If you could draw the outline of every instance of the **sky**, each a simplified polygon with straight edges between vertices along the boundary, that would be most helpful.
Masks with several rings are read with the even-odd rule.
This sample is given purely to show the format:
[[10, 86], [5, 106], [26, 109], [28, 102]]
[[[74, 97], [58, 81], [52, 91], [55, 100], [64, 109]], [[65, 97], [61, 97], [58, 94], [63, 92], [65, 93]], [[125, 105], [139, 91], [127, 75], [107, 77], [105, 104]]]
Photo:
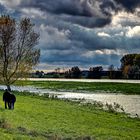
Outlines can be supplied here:
[[17, 19], [20, 19], [25, 17], [29, 17], [35, 25], [35, 30], [40, 33], [40, 39], [39, 43], [37, 47], [41, 50], [40, 62], [36, 69], [43, 70], [53, 70], [57, 68], [65, 69], [70, 68], [74, 66], [78, 66], [82, 69], [89, 69], [89, 67], [99, 66], [102, 65], [106, 70], [111, 63], [116, 67], [120, 67], [120, 60], [122, 56], [128, 53], [140, 53], [140, 0], [0, 0], [0, 10], [1, 14], [8, 14], [12, 16]]

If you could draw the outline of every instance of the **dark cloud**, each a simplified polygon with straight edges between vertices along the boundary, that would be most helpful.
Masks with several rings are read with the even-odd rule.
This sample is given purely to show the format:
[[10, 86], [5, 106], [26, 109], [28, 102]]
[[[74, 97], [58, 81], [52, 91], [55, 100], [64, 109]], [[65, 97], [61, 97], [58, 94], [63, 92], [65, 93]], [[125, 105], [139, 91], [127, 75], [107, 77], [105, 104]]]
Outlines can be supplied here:
[[[107, 13], [106, 6], [108, 5], [101, 6], [103, 5], [103, 1], [101, 5], [99, 2], [100, 1], [88, 0], [46, 0], [48, 1], [40, 0], [33, 0], [35, 1], [25, 2], [21, 3], [21, 7], [31, 8], [32, 7], [38, 8], [41, 10], [46, 12], [47, 13], [57, 16], [65, 21], [74, 23], [83, 26], [92, 28], [93, 27], [102, 27], [110, 23], [111, 21], [111, 13], [110, 15], [108, 11]], [[114, 8], [113, 5], [110, 4], [110, 7]]]
[[[76, 16], [82, 16], [91, 17], [95, 15], [95, 13], [93, 13], [93, 9], [92, 9], [94, 5], [95, 2], [91, 0], [46, 0], [48, 1], [41, 0], [37, 1], [39, 0], [35, 0], [30, 2], [30, 5], [34, 7], [38, 7], [43, 10], [45, 10], [52, 13], [59, 14], [66, 14]], [[29, 7], [29, 4], [28, 5]]]
[[72, 34], [70, 37], [70, 38], [72, 41], [73, 42], [77, 42], [76, 46], [80, 46], [88, 50], [92, 50], [92, 51], [96, 50], [105, 49], [113, 50], [120, 49], [126, 49], [126, 51], [131, 51], [133, 47], [133, 51], [136, 50], [134, 51], [138, 50], [140, 41], [140, 35], [136, 34], [135, 34], [138, 29], [134, 28], [129, 28], [125, 27], [115, 28], [108, 27], [108, 28], [105, 27], [101, 29], [91, 30], [84, 29], [83, 27], [74, 27], [76, 28], [71, 28], [71, 30], [70, 30]]
[[100, 7], [102, 12], [106, 15], [111, 18], [112, 17], [112, 13], [110, 12], [114, 11], [117, 12], [119, 10], [119, 6], [117, 5], [116, 4], [113, 0], [100, 0], [101, 2]]
[[[0, 9], [2, 10], [9, 7], [13, 12], [14, 17], [21, 18], [19, 17], [28, 16], [32, 19], [36, 26], [36, 30], [40, 30], [40, 43], [38, 47], [41, 49], [41, 58], [40, 60], [41, 64], [47, 63], [48, 65], [53, 67], [57, 66], [61, 67], [66, 66], [72, 66], [77, 65], [81, 67], [87, 67], [95, 65], [101, 65], [106, 66], [112, 64], [119, 66], [120, 62], [119, 61], [123, 54], [128, 53], [139, 52], [140, 36], [140, 31], [139, 27], [135, 27], [140, 25], [140, 20], [136, 14], [134, 9], [139, 6], [139, 1], [133, 0], [69, 0], [30, 0], [26, 1], [21, 0], [21, 3], [17, 3], [17, 5], [11, 4], [11, 0], [8, 0], [3, 3], [7, 6], [0, 5]], [[129, 15], [129, 11], [131, 14]]]
[[81, 25], [82, 26], [91, 28], [98, 27], [103, 27], [106, 25], [110, 24], [112, 19], [113, 13], [113, 12], [116, 13], [120, 11], [125, 9], [130, 12], [133, 12], [135, 8], [139, 6], [140, 5], [140, 1], [138, 0], [46, 0], [48, 1], [40, 0], [33, 0], [35, 1], [26, 2], [22, 2], [22, 7], [35, 7], [40, 9], [41, 10], [54, 15], [63, 20], [69, 22]]
[[[45, 30], [44, 36], [46, 33], [46, 39], [52, 38], [53, 42], [54, 43], [50, 43], [50, 41], [45, 44], [40, 44], [40, 48], [42, 48], [41, 62], [46, 62], [50, 65], [57, 65], [55, 64], [62, 66], [67, 64], [67, 66], [73, 65], [77, 65], [81, 67], [95, 65], [108, 65], [113, 64], [117, 66], [119, 66], [120, 62], [120, 58], [124, 55], [122, 54], [128, 53], [139, 52], [139, 50], [140, 36], [135, 34], [137, 33], [134, 31], [138, 29], [123, 27], [118, 28], [114, 27], [107, 28], [105, 27], [101, 29], [89, 29], [71, 24], [56, 23], [50, 26], [47, 25], [49, 30]], [[64, 30], [68, 30], [69, 34], [66, 38], [61, 37], [58, 41], [57, 37], [64, 33]], [[59, 27], [59, 30], [55, 30], [58, 29]], [[48, 33], [51, 32], [51, 34]]]
[[72, 17], [74, 16], [61, 16], [60, 19], [62, 19], [64, 21], [80, 25], [84, 27], [92, 28], [97, 27], [103, 27], [111, 22], [111, 19], [109, 18], [105, 18], [91, 17], [92, 18], [87, 17], [83, 17], [79, 16], [75, 17], [76, 16]]
[[115, 1], [119, 4], [121, 4], [127, 11], [132, 12], [136, 10], [134, 9], [140, 6], [140, 0], [113, 0]]
[[[70, 0], [64, 0], [66, 1], [58, 0], [54, 0], [56, 1], [51, 0], [49, 4], [50, 4], [50, 7], [48, 7], [48, 11], [52, 12], [56, 14], [66, 14], [75, 16], [79, 16], [92, 17], [93, 15], [92, 9], [88, 6], [88, 1], [82, 1], [82, 2], [79, 0], [72, 1]], [[89, 0], [89, 4], [93, 4], [90, 2]], [[55, 2], [55, 7], [53, 6], [54, 4]]]
[[61, 66], [66, 65], [70, 67], [70, 66], [74, 66], [77, 65], [81, 67], [85, 67], [89, 68], [91, 66], [99, 65], [108, 66], [110, 64], [116, 64], [114, 65], [119, 66], [120, 62], [117, 60], [119, 60], [121, 56], [117, 54], [96, 54], [95, 52], [93, 56], [88, 56], [82, 55], [85, 53], [87, 52], [85, 52], [79, 51], [79, 52], [74, 50], [73, 51], [67, 52], [61, 52], [61, 53], [58, 51], [51, 51], [51, 53], [46, 51], [47, 52], [43, 52], [46, 54], [46, 58], [45, 55], [42, 55], [41, 60], [41, 62], [46, 63], [47, 61], [47, 64], [52, 65], [56, 65]]
[[[76, 24], [78, 24], [82, 26], [91, 28], [98, 27], [103, 27], [106, 25], [110, 24], [112, 19], [113, 14], [111, 13], [115, 12], [115, 13], [123, 9], [124, 8], [128, 11], [132, 12], [137, 7], [140, 5], [140, 1], [138, 0], [33, 0], [27, 1], [21, 0], [20, 4], [19, 5], [14, 7], [13, 4], [11, 4], [10, 0], [7, 0], [7, 5], [12, 7], [15, 11], [15, 9], [18, 9], [19, 12], [22, 8], [28, 8], [26, 9], [34, 8], [41, 9], [39, 10], [47, 13], [45, 14], [51, 14], [59, 19]], [[122, 7], [119, 6], [121, 5]]]

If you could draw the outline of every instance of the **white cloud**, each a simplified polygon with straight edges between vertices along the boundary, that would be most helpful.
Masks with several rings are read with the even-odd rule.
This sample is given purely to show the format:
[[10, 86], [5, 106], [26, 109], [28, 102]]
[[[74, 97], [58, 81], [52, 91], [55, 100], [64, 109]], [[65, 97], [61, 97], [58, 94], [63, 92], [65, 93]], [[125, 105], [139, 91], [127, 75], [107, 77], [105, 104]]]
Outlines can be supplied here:
[[100, 32], [96, 34], [99, 36], [102, 37], [110, 37], [110, 35], [104, 32]]
[[126, 31], [126, 36], [129, 37], [133, 37], [140, 36], [140, 26], [136, 26], [132, 28], [130, 26], [127, 32]]
[[117, 37], [118, 35], [118, 37], [121, 36], [123, 37], [125, 34], [123, 31], [120, 32], [113, 35]]
[[137, 13], [138, 12], [131, 14], [133, 13], [129, 13], [122, 11], [120, 12], [117, 13], [119, 14], [114, 15], [112, 19], [111, 25], [114, 26], [118, 27], [123, 26], [127, 26], [140, 25], [140, 18]]
[[22, 0], [0, 0], [1, 5], [2, 4], [8, 8], [13, 8], [19, 5], [20, 5], [21, 1]]
[[22, 14], [23, 12], [23, 16], [24, 16], [36, 19], [37, 18], [46, 19], [47, 18], [47, 14], [44, 12], [36, 8], [23, 8], [24, 9], [21, 9]]
[[89, 58], [91, 58], [96, 55], [123, 55], [124, 53], [125, 52], [119, 49], [113, 50], [114, 49], [111, 50], [107, 49], [103, 49], [101, 50], [89, 51], [85, 52], [82, 56]]

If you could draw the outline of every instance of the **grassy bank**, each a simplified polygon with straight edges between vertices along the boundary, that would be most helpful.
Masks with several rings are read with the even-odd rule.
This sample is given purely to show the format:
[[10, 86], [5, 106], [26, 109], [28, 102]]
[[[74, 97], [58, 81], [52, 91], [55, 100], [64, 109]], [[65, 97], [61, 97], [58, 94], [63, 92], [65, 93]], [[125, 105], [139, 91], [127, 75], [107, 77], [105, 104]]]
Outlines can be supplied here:
[[136, 94], [140, 95], [140, 84], [124, 83], [99, 83], [91, 82], [93, 83], [81, 82], [71, 82], [55, 81], [19, 81], [15, 84], [20, 85], [32, 85], [38, 87], [42, 87], [47, 89], [56, 90], [75, 91], [81, 91], [96, 92], [101, 91], [117, 93], [132, 94]]
[[[96, 140], [138, 140], [140, 137], [140, 119], [134, 119], [130, 118], [123, 114], [115, 114], [104, 111], [93, 107], [87, 106], [82, 106], [77, 103], [75, 103], [53, 99], [48, 99], [44, 97], [41, 97], [29, 95], [24, 95], [21, 93], [16, 93], [17, 98], [17, 102], [15, 105], [15, 110], [5, 110], [2, 100], [0, 100], [0, 106], [1, 104], [0, 113], [0, 140], [6, 139], [7, 140], [15, 139], [13, 140], [26, 139], [24, 140], [33, 139], [52, 139], [56, 140], [59, 137], [65, 139], [71, 139], [80, 138], [88, 136]], [[2, 98], [2, 92], [0, 92], [0, 98]]]

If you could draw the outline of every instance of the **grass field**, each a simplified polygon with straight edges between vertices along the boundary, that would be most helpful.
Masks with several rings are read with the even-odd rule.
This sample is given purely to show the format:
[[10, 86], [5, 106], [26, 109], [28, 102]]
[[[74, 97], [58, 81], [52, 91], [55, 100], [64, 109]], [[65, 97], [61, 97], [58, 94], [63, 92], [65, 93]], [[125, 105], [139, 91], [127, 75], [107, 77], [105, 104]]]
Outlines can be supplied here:
[[104, 91], [108, 93], [109, 92], [115, 93], [132, 94], [136, 94], [140, 95], [140, 84], [133, 83], [135, 84], [129, 83], [97, 83], [77, 82], [55, 81], [19, 81], [15, 83], [18, 85], [32, 85], [38, 87], [42, 87], [47, 89], [56, 90], [73, 91], [84, 91], [93, 92]]
[[[93, 139], [98, 140], [140, 140], [140, 119], [136, 118], [130, 118], [123, 114], [118, 114], [110, 113], [106, 111], [100, 110], [94, 107], [87, 106], [83, 106], [76, 103], [65, 101], [54, 99], [49, 99], [44, 97], [40, 97], [31, 95], [23, 95], [23, 93], [16, 93], [17, 101], [15, 105], [15, 110], [4, 110], [4, 103], [0, 99], [0, 106], [1, 104], [0, 113], [0, 140], [19, 140], [26, 139], [24, 140], [32, 139], [43, 140], [49, 139], [56, 140], [63, 139], [67, 140], [76, 139], [82, 140], [82, 138], [87, 136]], [[0, 98], [2, 98], [2, 90], [0, 93]]]

